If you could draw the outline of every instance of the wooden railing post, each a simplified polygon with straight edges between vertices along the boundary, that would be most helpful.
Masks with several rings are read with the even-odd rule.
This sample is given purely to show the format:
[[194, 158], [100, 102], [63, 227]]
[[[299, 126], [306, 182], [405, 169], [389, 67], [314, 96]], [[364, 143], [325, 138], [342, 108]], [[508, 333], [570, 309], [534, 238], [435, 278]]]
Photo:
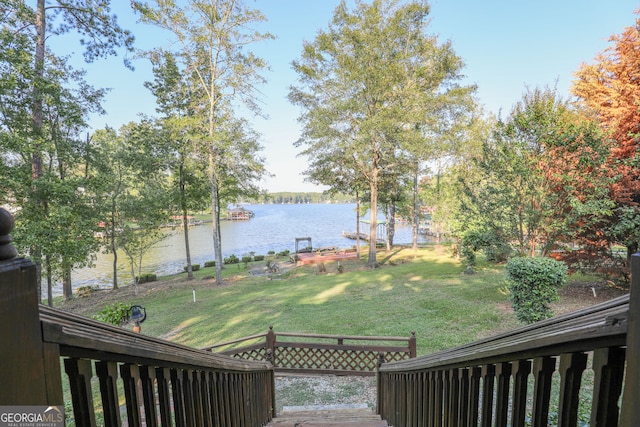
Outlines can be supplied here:
[[624, 390], [621, 414], [621, 425], [632, 425], [640, 420], [640, 406], [637, 399], [640, 394], [640, 252], [631, 256], [631, 284], [629, 306], [629, 322], [627, 332], [627, 341], [626, 358], [627, 362], [626, 369]]
[[416, 334], [415, 330], [411, 332], [411, 337], [409, 338], [408, 343], [409, 348], [410, 358], [415, 358], [417, 355]]
[[273, 330], [273, 326], [269, 325], [269, 330], [267, 334], [265, 343], [267, 355], [267, 361], [271, 363], [275, 368], [276, 364], [276, 356], [275, 351], [276, 335]]
[[30, 260], [16, 257], [16, 249], [12, 246], [10, 233], [14, 225], [13, 217], [5, 210], [0, 207], [0, 361], [0, 375], [2, 385], [0, 389], [0, 405], [63, 405], [62, 388], [60, 377], [60, 364], [56, 346], [45, 345], [42, 340], [42, 332], [39, 317], [39, 310], [36, 267]]

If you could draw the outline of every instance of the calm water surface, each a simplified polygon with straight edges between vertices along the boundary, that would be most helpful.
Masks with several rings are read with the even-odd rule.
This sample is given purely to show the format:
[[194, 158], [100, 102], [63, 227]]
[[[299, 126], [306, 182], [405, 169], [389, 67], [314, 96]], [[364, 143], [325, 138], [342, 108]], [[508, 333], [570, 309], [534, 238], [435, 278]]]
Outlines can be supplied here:
[[[311, 237], [314, 248], [326, 246], [350, 247], [355, 244], [353, 240], [342, 237], [342, 231], [356, 232], [355, 204], [293, 204], [289, 205], [269, 204], [267, 205], [243, 205], [247, 208], [256, 214], [250, 221], [221, 221], [221, 230], [223, 258], [233, 254], [240, 258], [252, 252], [257, 255], [265, 255], [271, 250], [278, 252], [286, 249], [295, 252], [295, 237]], [[155, 273], [159, 275], [170, 274], [182, 271], [186, 263], [186, 255], [184, 245], [184, 233], [180, 230], [167, 230], [167, 237], [146, 254], [143, 261], [143, 272]], [[72, 278], [74, 288], [81, 286], [94, 286], [109, 287], [112, 282], [112, 255], [99, 254], [94, 267], [75, 271]], [[206, 261], [215, 260], [211, 224], [206, 223], [189, 229], [189, 235], [192, 263], [203, 265]], [[118, 280], [120, 284], [129, 284], [131, 280], [130, 268], [124, 254], [119, 252]], [[411, 243], [411, 226], [397, 228], [394, 244]], [[56, 293], [61, 295], [61, 289], [57, 286]], [[419, 241], [425, 241], [425, 236], [419, 236]]]

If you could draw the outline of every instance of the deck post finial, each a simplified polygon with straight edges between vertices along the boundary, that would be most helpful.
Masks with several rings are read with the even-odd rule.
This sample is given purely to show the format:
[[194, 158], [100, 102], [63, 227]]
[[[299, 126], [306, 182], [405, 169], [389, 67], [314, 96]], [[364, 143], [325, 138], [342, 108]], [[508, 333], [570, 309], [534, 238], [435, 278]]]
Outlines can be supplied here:
[[11, 243], [12, 239], [9, 233], [10, 233], [15, 224], [14, 218], [8, 211], [3, 208], [0, 208], [0, 261], [9, 260], [14, 258], [17, 256], [17, 252], [15, 248]]

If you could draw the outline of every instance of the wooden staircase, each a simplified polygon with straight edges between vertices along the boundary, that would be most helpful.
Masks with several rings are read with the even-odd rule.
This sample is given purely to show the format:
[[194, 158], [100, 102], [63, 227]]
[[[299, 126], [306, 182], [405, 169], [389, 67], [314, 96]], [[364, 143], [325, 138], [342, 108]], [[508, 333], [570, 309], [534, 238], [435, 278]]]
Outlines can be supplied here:
[[380, 416], [373, 411], [373, 409], [356, 405], [330, 405], [314, 407], [313, 406], [301, 407], [292, 407], [283, 411], [266, 426], [271, 427], [336, 427], [340, 426], [351, 427], [388, 427], [387, 422], [382, 420]]

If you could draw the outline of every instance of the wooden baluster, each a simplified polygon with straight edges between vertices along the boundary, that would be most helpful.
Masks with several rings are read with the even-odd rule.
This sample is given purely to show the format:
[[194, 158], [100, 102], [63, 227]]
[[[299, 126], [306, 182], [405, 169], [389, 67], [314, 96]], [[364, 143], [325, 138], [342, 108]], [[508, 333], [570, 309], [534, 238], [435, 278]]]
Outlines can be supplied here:
[[187, 427], [186, 416], [183, 382], [183, 375], [181, 370], [177, 369], [171, 369], [170, 371], [174, 412], [174, 416], [176, 427]]
[[531, 362], [527, 360], [520, 360], [512, 363], [512, 369], [514, 377], [513, 398], [512, 427], [524, 427], [526, 419], [527, 399], [527, 380], [531, 370]]
[[443, 393], [442, 410], [443, 408], [442, 417], [442, 427], [450, 427], [450, 417], [451, 395], [451, 388], [450, 371], [442, 371], [443, 389]]
[[158, 418], [155, 388], [156, 373], [154, 367], [144, 365], [139, 367], [142, 390], [146, 427], [156, 427], [158, 424]]
[[212, 391], [211, 376], [210, 372], [202, 371], [200, 374], [200, 390], [202, 406], [203, 417], [204, 425], [207, 427], [214, 427], [214, 416], [212, 408], [212, 404], [211, 393]]
[[77, 426], [96, 426], [92, 391], [91, 386], [92, 368], [90, 360], [70, 358], [64, 360], [65, 370], [68, 375], [73, 407], [75, 422]]
[[583, 372], [586, 368], [587, 360], [587, 355], [583, 353], [572, 353], [570, 354], [564, 354], [560, 356], [559, 372], [561, 377], [559, 404], [558, 425], [571, 427], [575, 427], [577, 424], [579, 400], [579, 395]]
[[434, 377], [435, 386], [434, 407], [433, 414], [434, 412], [434, 427], [443, 427], [443, 408], [444, 396], [443, 375], [443, 371], [439, 370], [436, 372], [431, 373]]
[[193, 377], [193, 373], [190, 369], [186, 369], [182, 371], [183, 379], [183, 392], [184, 398], [185, 416], [188, 427], [199, 426], [196, 421], [196, 407], [194, 395]]
[[121, 376], [123, 381], [127, 414], [127, 424], [131, 427], [137, 427], [142, 425], [142, 419], [140, 411], [140, 405], [138, 395], [138, 382], [140, 379], [139, 366], [132, 364], [124, 364], [120, 366]]
[[448, 417], [449, 421], [448, 427], [458, 427], [460, 392], [459, 369], [456, 368], [449, 371], [450, 385], [450, 400], [448, 409], [449, 415]]
[[468, 427], [469, 415], [469, 409], [470, 397], [469, 392], [470, 388], [469, 383], [469, 368], [464, 368], [459, 370], [459, 374], [458, 378], [459, 384], [459, 395], [458, 420], [461, 427]]
[[211, 392], [212, 408], [214, 415], [214, 419], [213, 417], [215, 427], [220, 427], [224, 425], [223, 420], [223, 408], [221, 404], [220, 389], [220, 383], [219, 378], [220, 374], [216, 372], [212, 372], [210, 375], [211, 379]]
[[113, 362], [98, 361], [95, 364], [96, 373], [99, 380], [103, 410], [104, 422], [106, 426], [120, 426], [121, 422], [119, 401], [117, 389], [118, 369], [117, 363]]
[[508, 422], [509, 395], [511, 372], [512, 365], [506, 362], [496, 365], [496, 378], [497, 382], [496, 399], [496, 423], [495, 427], [507, 427]]
[[468, 371], [469, 379], [469, 402], [468, 417], [467, 426], [477, 426], [479, 418], [479, 406], [481, 367], [473, 367]]
[[419, 390], [419, 394], [417, 402], [418, 407], [418, 426], [423, 427], [432, 427], [433, 423], [433, 394], [431, 372], [420, 372], [420, 379], [421, 385]]
[[618, 426], [619, 411], [618, 402], [622, 388], [625, 363], [625, 348], [614, 348], [595, 349], [593, 359], [594, 381], [594, 394], [592, 403], [591, 422], [591, 427]]
[[156, 377], [158, 393], [159, 404], [160, 420], [163, 427], [172, 426], [171, 405], [171, 394], [169, 382], [170, 382], [170, 370], [167, 368], [156, 368]]
[[533, 427], [547, 427], [548, 423], [549, 408], [552, 377], [556, 367], [556, 358], [552, 357], [543, 357], [534, 359], [533, 368], [533, 372], [535, 380], [534, 389], [533, 412]]
[[[416, 372], [414, 375], [414, 382], [413, 403], [414, 407], [413, 411], [414, 415], [414, 420], [413, 425], [417, 427], [424, 427], [425, 417], [423, 415], [426, 409], [422, 403], [425, 402], [425, 392], [428, 393], [429, 382], [430, 380], [427, 372]], [[431, 411], [431, 408], [427, 409]]]
[[481, 367], [482, 387], [482, 399], [481, 422], [481, 427], [491, 427], [493, 418], [493, 403], [495, 384], [495, 365], [485, 365]]
[[417, 423], [416, 411], [418, 410], [417, 399], [417, 391], [416, 387], [418, 382], [417, 373], [408, 373], [404, 376], [407, 378], [406, 390], [407, 388], [407, 398], [405, 399], [406, 407], [406, 421], [404, 425], [415, 427]]
[[232, 389], [229, 382], [229, 378], [230, 374], [224, 372], [220, 373], [219, 382], [220, 391], [219, 395], [223, 417], [221, 423], [222, 426], [228, 426], [232, 425], [232, 415], [231, 410], [230, 401], [229, 397], [232, 396]]

